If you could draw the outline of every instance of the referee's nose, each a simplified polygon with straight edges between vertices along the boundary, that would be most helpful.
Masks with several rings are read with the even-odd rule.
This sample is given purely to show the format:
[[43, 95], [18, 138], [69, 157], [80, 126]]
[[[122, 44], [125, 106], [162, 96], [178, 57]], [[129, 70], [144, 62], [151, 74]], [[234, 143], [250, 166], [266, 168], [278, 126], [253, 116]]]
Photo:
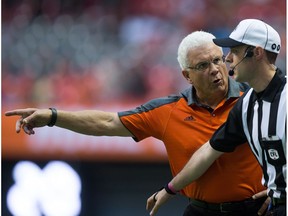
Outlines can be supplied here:
[[225, 62], [232, 63], [233, 62], [232, 58], [233, 59], [232, 55], [233, 55], [230, 50], [229, 52], [226, 56], [225, 58]]

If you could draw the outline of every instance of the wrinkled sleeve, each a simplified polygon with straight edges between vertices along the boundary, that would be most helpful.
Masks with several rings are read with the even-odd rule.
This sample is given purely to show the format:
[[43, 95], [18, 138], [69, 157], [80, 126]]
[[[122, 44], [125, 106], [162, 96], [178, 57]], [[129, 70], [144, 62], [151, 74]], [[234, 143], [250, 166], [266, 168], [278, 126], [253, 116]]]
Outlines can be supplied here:
[[136, 141], [139, 141], [151, 136], [158, 139], [162, 140], [163, 135], [172, 109], [175, 103], [178, 99], [174, 97], [167, 97], [163, 98], [160, 98], [152, 100], [132, 110], [120, 112], [118, 112], [118, 116], [125, 127], [134, 135], [133, 139]]

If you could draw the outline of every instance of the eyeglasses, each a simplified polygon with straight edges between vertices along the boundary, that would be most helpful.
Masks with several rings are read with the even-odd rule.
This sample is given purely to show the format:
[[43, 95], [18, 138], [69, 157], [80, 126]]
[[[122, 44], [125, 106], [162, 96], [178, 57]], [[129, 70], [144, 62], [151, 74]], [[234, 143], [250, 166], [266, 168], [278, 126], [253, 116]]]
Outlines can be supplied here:
[[221, 57], [217, 57], [212, 60], [208, 61], [201, 62], [192, 67], [186, 67], [193, 70], [196, 70], [200, 72], [204, 72], [205, 71], [209, 68], [210, 68], [210, 64], [213, 63], [213, 64], [219, 66], [217, 65], [221, 65], [220, 64], [225, 62], [225, 57], [224, 55]]

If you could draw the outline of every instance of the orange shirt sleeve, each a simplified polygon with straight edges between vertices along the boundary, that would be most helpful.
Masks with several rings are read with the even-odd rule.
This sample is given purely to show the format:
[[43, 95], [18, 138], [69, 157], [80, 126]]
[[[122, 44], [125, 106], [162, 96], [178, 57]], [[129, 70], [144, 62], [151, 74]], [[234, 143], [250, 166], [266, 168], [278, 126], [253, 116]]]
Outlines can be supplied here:
[[118, 113], [119, 117], [122, 122], [134, 136], [135, 141], [140, 141], [146, 138], [151, 136], [156, 138], [162, 140], [165, 128], [169, 119], [169, 115], [179, 98], [177, 97], [171, 98], [168, 97], [164, 98], [155, 99], [147, 103], [140, 106], [133, 110]]

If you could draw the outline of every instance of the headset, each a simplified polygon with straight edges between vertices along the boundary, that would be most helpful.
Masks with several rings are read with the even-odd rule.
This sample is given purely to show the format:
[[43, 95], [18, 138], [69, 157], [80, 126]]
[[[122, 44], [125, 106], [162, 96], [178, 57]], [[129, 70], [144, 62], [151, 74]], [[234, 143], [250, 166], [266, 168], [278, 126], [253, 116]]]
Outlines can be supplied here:
[[254, 47], [250, 47], [252, 46], [248, 47], [244, 55], [244, 58], [246, 58], [249, 57], [247, 58], [253, 57], [254, 54], [253, 49], [254, 51]]

